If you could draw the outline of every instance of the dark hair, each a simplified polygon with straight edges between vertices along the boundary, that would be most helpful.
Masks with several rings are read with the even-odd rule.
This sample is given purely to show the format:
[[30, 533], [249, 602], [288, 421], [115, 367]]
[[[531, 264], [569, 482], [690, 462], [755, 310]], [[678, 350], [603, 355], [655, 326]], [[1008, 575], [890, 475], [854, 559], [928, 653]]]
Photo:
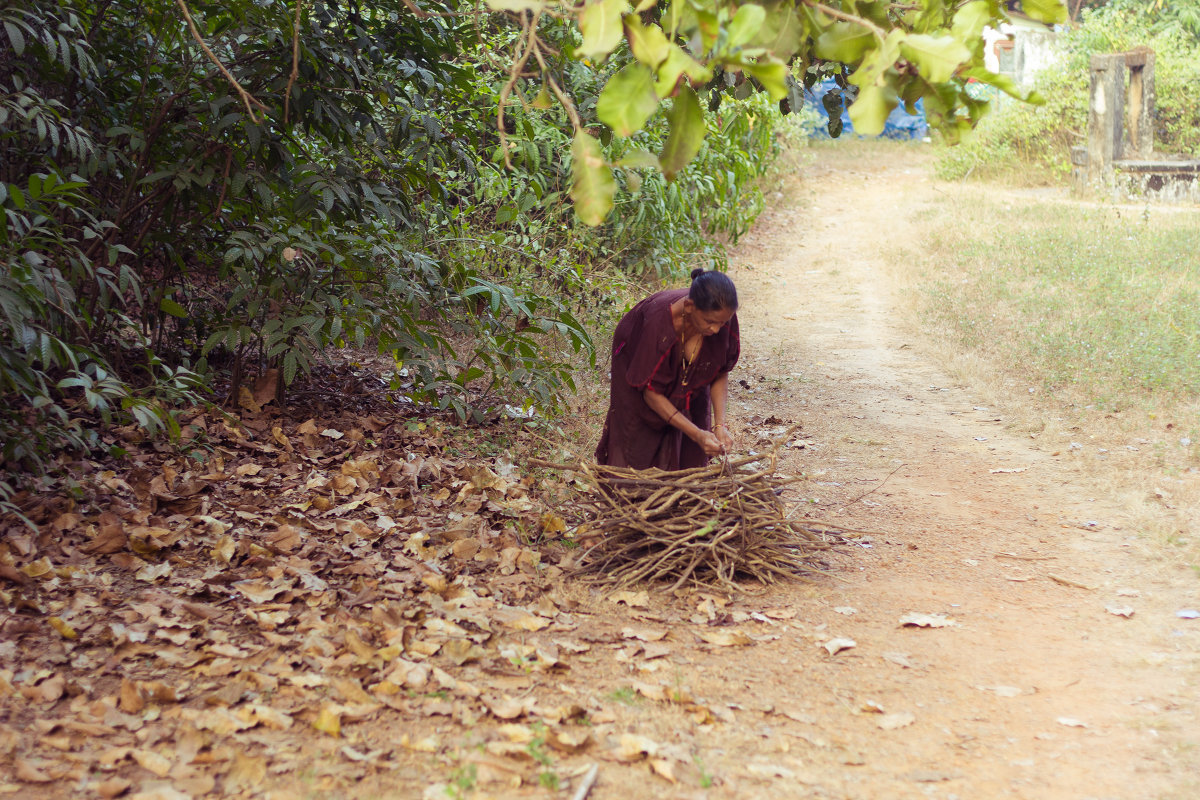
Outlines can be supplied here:
[[707, 271], [698, 267], [690, 273], [692, 281], [689, 291], [689, 298], [700, 311], [738, 310], [738, 302], [736, 289], [732, 281], [726, 274], [713, 270]]

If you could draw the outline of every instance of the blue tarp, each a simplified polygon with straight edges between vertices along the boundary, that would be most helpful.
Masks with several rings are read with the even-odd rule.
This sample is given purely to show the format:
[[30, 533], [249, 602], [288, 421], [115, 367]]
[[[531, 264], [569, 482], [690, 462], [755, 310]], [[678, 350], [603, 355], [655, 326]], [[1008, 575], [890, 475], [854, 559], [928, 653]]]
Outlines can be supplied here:
[[[924, 139], [928, 134], [928, 125], [924, 116], [923, 103], [919, 99], [915, 106], [916, 114], [908, 114], [902, 103], [894, 109], [886, 121], [881, 137], [893, 139]], [[813, 89], [804, 91], [805, 102], [815, 109], [822, 119], [811, 135], [828, 138], [828, 114], [822, 102], [823, 95], [832, 90], [841, 91], [834, 81], [830, 80], [814, 85]], [[841, 116], [843, 127], [842, 136], [855, 134], [848, 112], [844, 105]]]

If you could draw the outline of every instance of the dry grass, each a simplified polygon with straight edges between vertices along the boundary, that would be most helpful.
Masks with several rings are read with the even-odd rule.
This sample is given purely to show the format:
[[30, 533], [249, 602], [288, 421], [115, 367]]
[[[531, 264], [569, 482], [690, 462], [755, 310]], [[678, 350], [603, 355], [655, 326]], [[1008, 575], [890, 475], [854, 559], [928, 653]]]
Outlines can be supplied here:
[[[1151, 390], [1141, 385], [1117, 386], [1098, 347], [1089, 351], [1088, 334], [1118, 341], [1140, 337], [1152, 342], [1162, 335], [1139, 328], [1138, 313], [1112, 315], [1114, 329], [1095, 331], [1080, 328], [1077, 351], [1063, 350], [1064, 363], [1045, 362], [1044, 367], [1060, 374], [1078, 363], [1073, 382], [1059, 383], [1027, 354], [1042, 344], [1026, 341], [1039, 314], [1053, 320], [1063, 313], [1095, 320], [1109, 296], [1085, 284], [1113, 280], [1099, 271], [1112, 265], [1099, 262], [1085, 280], [1065, 281], [1060, 294], [1038, 303], [1035, 293], [988, 303], [987, 292], [998, 286], [1020, 289], [1019, 265], [1006, 258], [1001, 247], [989, 247], [1024, 229], [1052, 240], [1070, 241], [1074, 226], [1099, 215], [1104, 223], [1091, 228], [1122, 240], [1111, 245], [1112, 258], [1135, 235], [1146, 242], [1145, 263], [1131, 263], [1128, 270], [1147, 270], [1148, 280], [1162, 280], [1165, 288], [1150, 303], [1155, 311], [1200, 289], [1194, 272], [1155, 277], [1156, 252], [1170, 253], [1180, 230], [1195, 213], [1107, 207], [1064, 199], [1060, 207], [1043, 194], [1031, 195], [994, 186], [941, 184], [942, 202], [918, 216], [918, 238], [923, 247], [892, 254], [890, 276], [906, 299], [905, 314], [918, 344], [959, 383], [970, 386], [981, 402], [1002, 412], [1010, 429], [1035, 438], [1042, 447], [1072, 460], [1095, 490], [1120, 500], [1143, 541], [1168, 564], [1200, 565], [1200, 398], [1169, 355], [1147, 363], [1169, 389]], [[1077, 254], [1047, 248], [1034, 257], [1047, 261], [1075, 258]], [[937, 315], [930, 315], [930, 291], [937, 282]], [[1178, 313], [1187, 319], [1186, 303]], [[1035, 212], [1022, 210], [1034, 202]]]

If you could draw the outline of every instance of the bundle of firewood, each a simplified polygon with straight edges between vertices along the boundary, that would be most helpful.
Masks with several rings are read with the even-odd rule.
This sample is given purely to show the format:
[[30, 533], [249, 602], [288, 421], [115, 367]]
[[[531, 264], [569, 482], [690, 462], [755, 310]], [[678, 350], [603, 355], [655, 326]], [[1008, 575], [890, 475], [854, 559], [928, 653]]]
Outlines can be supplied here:
[[700, 468], [679, 471], [639, 470], [583, 463], [569, 467], [589, 481], [593, 490], [576, 502], [572, 516], [580, 520], [576, 536], [587, 549], [579, 564], [578, 573], [612, 585], [669, 581], [672, 589], [688, 584], [709, 584], [734, 589], [739, 579], [771, 584], [783, 579], [807, 579], [824, 571], [824, 556], [853, 532], [828, 523], [790, 517], [779, 497], [781, 487], [803, 479], [777, 476], [774, 455], [722, 461]]

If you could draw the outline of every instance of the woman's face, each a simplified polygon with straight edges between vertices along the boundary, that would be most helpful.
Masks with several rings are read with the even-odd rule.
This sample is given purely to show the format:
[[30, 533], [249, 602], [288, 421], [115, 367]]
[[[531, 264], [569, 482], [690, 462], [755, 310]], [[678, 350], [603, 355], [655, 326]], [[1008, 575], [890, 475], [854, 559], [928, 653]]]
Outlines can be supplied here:
[[717, 333], [734, 315], [735, 311], [731, 309], [720, 309], [708, 311], [701, 311], [689, 300], [685, 301], [684, 313], [690, 327], [704, 336], [710, 336]]

